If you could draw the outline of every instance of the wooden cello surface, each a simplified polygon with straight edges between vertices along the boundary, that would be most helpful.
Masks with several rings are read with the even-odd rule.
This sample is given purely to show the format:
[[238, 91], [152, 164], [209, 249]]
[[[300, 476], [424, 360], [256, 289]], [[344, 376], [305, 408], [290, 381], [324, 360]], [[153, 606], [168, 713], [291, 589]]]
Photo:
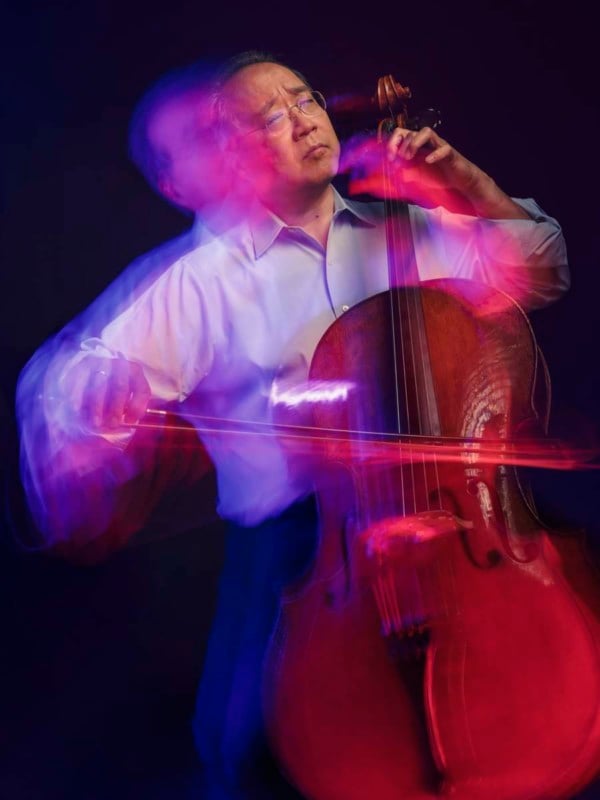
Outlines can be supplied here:
[[[594, 777], [600, 764], [600, 594], [593, 569], [583, 558], [581, 548], [552, 538], [526, 504], [512, 468], [480, 463], [467, 444], [472, 439], [511, 439], [538, 419], [534, 396], [539, 365], [537, 348], [524, 313], [501, 293], [464, 281], [442, 280], [390, 291], [364, 301], [337, 320], [321, 339], [311, 366], [311, 380], [346, 381], [355, 388], [343, 404], [325, 404], [316, 411], [315, 425], [363, 432], [400, 431], [465, 439], [464, 463], [426, 461], [376, 467], [362, 458], [359, 440], [351, 456], [339, 457], [334, 443], [322, 469], [320, 546], [310, 574], [287, 590], [265, 668], [264, 691], [265, 711], [271, 744], [290, 780], [311, 800], [412, 800], [448, 796], [462, 800], [546, 800], [570, 797]], [[401, 327], [400, 341], [390, 342], [389, 325]], [[426, 368], [410, 355], [427, 350]]]

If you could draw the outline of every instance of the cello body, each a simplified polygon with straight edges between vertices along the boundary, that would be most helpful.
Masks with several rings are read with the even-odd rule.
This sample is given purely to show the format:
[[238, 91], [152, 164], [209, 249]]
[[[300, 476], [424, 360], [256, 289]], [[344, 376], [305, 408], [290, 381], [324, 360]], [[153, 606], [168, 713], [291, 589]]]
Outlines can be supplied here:
[[[287, 588], [265, 665], [263, 691], [266, 723], [271, 744], [287, 776], [309, 800], [418, 800], [446, 796], [459, 800], [547, 800], [570, 797], [593, 778], [600, 765], [600, 595], [591, 566], [579, 558], [580, 550], [558, 547], [528, 506], [511, 467], [480, 462], [470, 440], [507, 440], [544, 423], [536, 402], [541, 370], [537, 348], [525, 315], [510, 299], [492, 289], [464, 281], [442, 280], [392, 290], [364, 301], [339, 318], [322, 337], [311, 365], [311, 380], [347, 382], [355, 388], [343, 404], [327, 403], [315, 409], [315, 425], [357, 432], [399, 431], [465, 440], [465, 455], [461, 463], [430, 460], [377, 465], [362, 457], [361, 440], [341, 457], [334, 441], [319, 471], [318, 497], [321, 523], [319, 549], [309, 574]], [[395, 316], [404, 317], [402, 346], [390, 346], [388, 333]], [[422, 368], [413, 357], [425, 332], [428, 367]], [[403, 376], [402, 412], [388, 399], [398, 394], [398, 374]], [[569, 580], [560, 567], [567, 552]], [[572, 579], [579, 574], [582, 579], [577, 592]]]

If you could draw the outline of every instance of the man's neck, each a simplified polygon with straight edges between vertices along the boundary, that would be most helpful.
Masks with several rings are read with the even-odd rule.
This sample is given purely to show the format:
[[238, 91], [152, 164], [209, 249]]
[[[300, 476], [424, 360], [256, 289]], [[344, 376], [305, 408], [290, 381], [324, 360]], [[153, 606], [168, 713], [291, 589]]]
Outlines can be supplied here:
[[325, 248], [334, 210], [334, 196], [332, 186], [329, 184], [318, 192], [308, 193], [298, 196], [289, 195], [284, 198], [279, 198], [275, 201], [265, 201], [265, 205], [284, 221], [287, 225], [299, 227], [314, 238]]
[[245, 216], [249, 197], [247, 193], [245, 196], [232, 192], [226, 196], [215, 201], [204, 205], [196, 211], [197, 215], [200, 219], [203, 226], [209, 229], [211, 233], [217, 236], [223, 234], [228, 230], [238, 224]]

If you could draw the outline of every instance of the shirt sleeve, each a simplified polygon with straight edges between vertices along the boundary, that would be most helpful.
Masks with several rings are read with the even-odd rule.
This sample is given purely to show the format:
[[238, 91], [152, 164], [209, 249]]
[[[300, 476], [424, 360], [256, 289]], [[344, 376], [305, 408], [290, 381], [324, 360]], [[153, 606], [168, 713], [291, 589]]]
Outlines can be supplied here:
[[420, 277], [424, 280], [446, 277], [456, 277], [480, 282], [504, 292], [529, 311], [555, 301], [569, 288], [570, 280], [565, 240], [558, 222], [543, 211], [533, 199], [513, 199], [530, 215], [531, 219], [490, 220], [466, 215], [454, 214], [442, 208], [428, 209], [411, 206], [411, 219]]
[[65, 377], [78, 361], [94, 356], [129, 359], [140, 364], [150, 385], [154, 404], [159, 405], [184, 399], [211, 368], [214, 338], [207, 310], [210, 303], [197, 276], [196, 264], [184, 257], [174, 264], [137, 299], [102, 330], [99, 336], [81, 339], [90, 329], [82, 325], [79, 332], [74, 324], [41, 347], [24, 368], [18, 383], [16, 402], [20, 433], [20, 457], [21, 475], [33, 519], [40, 536], [39, 547], [56, 549], [78, 537], [82, 547], [109, 528], [120, 488], [136, 479], [143, 456], [140, 449], [128, 445], [134, 436], [132, 428], [116, 436], [100, 436], [82, 428], [71, 409], [73, 404], [65, 393]]
[[115, 357], [122, 357], [141, 364], [155, 400], [168, 402], [184, 400], [210, 371], [214, 357], [215, 342], [220, 338], [218, 330], [220, 315], [218, 297], [210, 297], [211, 278], [207, 275], [205, 281], [198, 280], [195, 261], [185, 257], [178, 262], [130, 307], [104, 328], [98, 340], [85, 342], [84, 347], [104, 347]]

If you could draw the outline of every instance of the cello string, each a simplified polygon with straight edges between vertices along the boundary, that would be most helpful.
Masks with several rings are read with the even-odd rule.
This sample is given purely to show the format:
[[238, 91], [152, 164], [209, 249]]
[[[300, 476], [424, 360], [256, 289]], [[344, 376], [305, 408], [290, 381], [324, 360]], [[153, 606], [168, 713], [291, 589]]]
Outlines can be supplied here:
[[[413, 371], [415, 382], [415, 402], [417, 415], [418, 433], [423, 434], [440, 434], [436, 398], [434, 392], [430, 358], [420, 284], [420, 278], [410, 223], [410, 208], [407, 202], [405, 206], [405, 214], [402, 219], [407, 251], [405, 258], [406, 269], [411, 266], [411, 274], [417, 282], [417, 289], [409, 287], [407, 291], [408, 322], [413, 361]], [[431, 510], [431, 495], [428, 476], [429, 471], [423, 457], [421, 461], [423, 487], [425, 495], [426, 510]], [[433, 481], [441, 507], [441, 489], [437, 463], [434, 458], [434, 472]], [[412, 304], [412, 315], [410, 310]]]
[[[409, 422], [409, 430], [421, 434], [429, 427], [426, 423], [422, 400], [423, 378], [425, 367], [425, 350], [423, 344], [422, 318], [418, 291], [412, 284], [419, 281], [418, 269], [415, 258], [408, 204], [396, 202], [397, 210], [395, 215], [398, 241], [397, 250], [400, 261], [397, 270], [397, 283], [405, 289], [398, 294], [401, 319], [407, 328], [410, 363], [412, 367], [412, 385], [407, 372], [405, 380], [407, 398], [412, 397], [412, 404], [407, 402], [407, 415]], [[417, 462], [411, 461], [410, 470], [413, 492], [413, 514], [418, 512], [418, 495], [417, 486], [424, 485], [426, 498], [428, 495], [426, 470], [423, 469], [422, 481], [417, 478]]]
[[[386, 210], [386, 231], [388, 242], [388, 260], [390, 315], [392, 322], [392, 346], [394, 362], [394, 372], [397, 402], [397, 433], [403, 433], [400, 409], [400, 382], [399, 371], [401, 367], [404, 388], [403, 395], [405, 418], [408, 429], [405, 433], [410, 433], [411, 425], [410, 405], [408, 395], [407, 347], [402, 324], [402, 276], [398, 267], [398, 259], [404, 254], [399, 234], [396, 216], [399, 204], [393, 199], [393, 184], [392, 167], [387, 157], [387, 148], [382, 151], [383, 166], [384, 194]], [[406, 471], [403, 467], [400, 472], [402, 515], [408, 514], [407, 501]], [[414, 478], [410, 463], [408, 476], [413, 486], [413, 499], [414, 497]], [[398, 364], [398, 349], [401, 360]]]
[[[397, 307], [400, 340], [402, 344], [406, 417], [409, 430], [414, 432], [416, 426], [418, 432], [422, 433], [425, 427], [421, 398], [424, 358], [418, 293], [411, 285], [413, 278], [418, 280], [417, 268], [414, 256], [408, 206], [402, 205], [395, 199], [394, 184], [391, 167], [386, 159], [385, 173], [386, 185], [386, 196], [390, 198], [390, 212], [388, 216], [392, 230], [392, 250], [390, 257], [393, 267], [393, 276], [390, 280], [391, 286], [404, 287], [401, 291], [395, 292]], [[418, 483], [416, 463], [411, 460], [409, 467], [409, 473], [412, 486], [412, 513], [417, 513], [417, 487]], [[423, 463], [423, 482], [427, 499], [429, 494], [427, 487], [427, 474]], [[415, 347], [417, 343], [421, 349], [420, 357], [416, 354]], [[416, 420], [412, 418], [413, 407], [416, 414]], [[409, 362], [412, 367], [412, 374], [408, 370]], [[407, 330], [407, 336], [403, 332], [403, 325]]]
[[[397, 291], [398, 323], [403, 354], [404, 384], [409, 432], [414, 432], [414, 424], [410, 414], [413, 407], [416, 412], [416, 423], [418, 434], [432, 433], [433, 423], [431, 408], [436, 399], [429, 396], [431, 381], [429, 377], [430, 364], [424, 325], [423, 309], [419, 289], [420, 279], [410, 224], [410, 209], [407, 201], [401, 206], [397, 201], [393, 201], [391, 171], [390, 167], [384, 171], [387, 178], [386, 193], [394, 210], [389, 216], [390, 224], [395, 221], [397, 231], [392, 252], [390, 258], [394, 266], [394, 275], [390, 282], [390, 290], [393, 297], [393, 287], [402, 286], [403, 290]], [[421, 456], [418, 480], [416, 462], [411, 458], [409, 462], [410, 476], [412, 483], [412, 512], [417, 515], [423, 491], [426, 510], [430, 511], [430, 496], [427, 465]], [[425, 615], [424, 600], [425, 594], [422, 582], [426, 577], [427, 571], [421, 576], [420, 569], [415, 565], [412, 573], [414, 580], [413, 588], [409, 595], [412, 599], [413, 613], [408, 615], [409, 623], [413, 616], [416, 622]], [[401, 575], [389, 576], [390, 605], [397, 613], [397, 632], [402, 630], [402, 619], [398, 597], [397, 581]], [[412, 367], [411, 379], [414, 385], [409, 386], [409, 376], [406, 366], [405, 346], [410, 349], [409, 355]], [[441, 493], [437, 463], [435, 462], [434, 475], [438, 490], [436, 494], [441, 505]], [[404, 343], [403, 325], [407, 327], [408, 344]], [[412, 404], [408, 399], [412, 390]]]
[[[395, 308], [394, 301], [395, 290], [398, 285], [398, 274], [396, 259], [398, 248], [396, 232], [392, 224], [394, 209], [391, 191], [391, 170], [387, 155], [387, 148], [382, 135], [381, 159], [383, 168], [382, 172], [384, 187], [384, 206], [386, 210], [386, 232], [388, 267], [389, 299], [391, 328], [391, 334], [396, 410], [396, 429], [398, 433], [402, 434], [402, 428], [400, 407], [401, 399], [398, 356], [400, 355], [404, 376], [404, 399], [406, 419], [409, 420], [406, 386], [406, 358], [400, 311]], [[406, 499], [405, 470], [400, 468], [400, 483], [401, 505], [404, 514], [406, 514]], [[392, 109], [390, 111], [393, 120]]]
[[[437, 410], [437, 402], [433, 386], [433, 380], [427, 336], [426, 337], [424, 311], [420, 299], [421, 294], [413, 293], [415, 309], [415, 318], [417, 322], [417, 333], [419, 340], [419, 350], [421, 357], [421, 374], [424, 385], [421, 390], [425, 393], [425, 400], [427, 411], [427, 420], [426, 431], [421, 425], [419, 429], [420, 434], [426, 433], [431, 435], [440, 434]], [[429, 485], [429, 469], [422, 455], [421, 462], [427, 511], [431, 511], [431, 503], [432, 491]], [[440, 511], [442, 507], [442, 495], [437, 460], [433, 459], [433, 487], [437, 490], [433, 495], [438, 498], [437, 506]], [[417, 402], [420, 413], [420, 404], [421, 392], [417, 393]], [[430, 413], [432, 408], [434, 409], [435, 417]]]
[[[414, 422], [412, 418], [412, 406], [410, 392], [418, 392], [417, 385], [411, 386], [411, 378], [416, 383], [417, 368], [412, 337], [410, 308], [408, 294], [408, 260], [411, 254], [406, 242], [408, 222], [399, 203], [394, 194], [395, 184], [392, 167], [384, 152], [384, 187], [386, 202], [386, 228], [388, 232], [389, 287], [394, 349], [394, 360], [397, 394], [400, 390], [395, 342], [397, 334], [400, 348], [406, 425], [407, 433], [414, 432]], [[408, 610], [407, 618], [410, 618], [410, 610], [404, 608], [399, 596], [401, 589], [399, 582], [402, 576], [397, 569], [389, 569], [380, 578], [380, 587], [387, 596], [387, 624], [384, 628], [385, 633], [402, 635], [402, 619]], [[402, 464], [399, 471], [401, 479], [403, 516], [416, 513], [416, 478], [413, 460], [411, 456], [406, 470]], [[407, 494], [404, 482], [405, 471], [411, 487], [411, 507], [407, 508]], [[417, 431], [421, 432], [420, 409], [417, 402]], [[402, 432], [400, 418], [398, 414], [398, 431]], [[415, 572], [415, 583], [419, 585], [419, 575]], [[412, 363], [412, 376], [407, 368]]]

